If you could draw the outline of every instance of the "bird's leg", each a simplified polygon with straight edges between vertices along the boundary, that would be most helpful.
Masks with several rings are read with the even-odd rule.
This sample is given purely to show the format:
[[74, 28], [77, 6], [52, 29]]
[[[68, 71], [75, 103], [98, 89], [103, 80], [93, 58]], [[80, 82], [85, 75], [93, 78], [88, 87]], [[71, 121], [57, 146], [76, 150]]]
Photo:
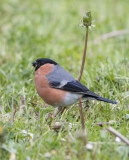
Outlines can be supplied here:
[[87, 100], [82, 103], [85, 103], [84, 110], [87, 111], [88, 111], [88, 110], [90, 107], [90, 102], [88, 98]]
[[64, 111], [66, 108], [67, 107], [58, 107], [58, 111], [55, 113], [54, 117], [59, 116], [57, 115], [62, 115]]
[[54, 112], [52, 115], [52, 113], [48, 113], [45, 119], [46, 119], [47, 122], [48, 120], [49, 119], [51, 118], [54, 119], [58, 116], [63, 114], [63, 113], [66, 108], [67, 107], [63, 107], [62, 109], [62, 107], [58, 107], [58, 111], [57, 109], [55, 114]]

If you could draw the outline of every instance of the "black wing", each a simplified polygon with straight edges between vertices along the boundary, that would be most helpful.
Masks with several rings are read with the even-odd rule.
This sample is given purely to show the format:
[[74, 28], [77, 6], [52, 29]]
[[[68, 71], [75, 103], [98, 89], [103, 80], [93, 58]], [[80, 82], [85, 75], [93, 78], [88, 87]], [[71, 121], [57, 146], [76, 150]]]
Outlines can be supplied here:
[[86, 95], [84, 96], [90, 97], [88, 96], [95, 97], [100, 97], [98, 95], [92, 92], [78, 81], [74, 80], [76, 81], [71, 81], [66, 83], [66, 84], [63, 85], [62, 86], [60, 82], [51, 82], [51, 86], [54, 88], [55, 88], [71, 92]]
[[55, 88], [71, 92], [79, 94], [82, 94], [84, 98], [92, 98], [97, 100], [106, 102], [108, 103], [117, 104], [117, 102], [116, 102], [112, 100], [111, 100], [101, 97], [93, 92], [92, 92], [87, 88], [79, 82], [77, 81], [70, 81], [72, 82], [68, 82], [63, 85], [59, 82], [51, 82], [51, 86], [54, 88]]

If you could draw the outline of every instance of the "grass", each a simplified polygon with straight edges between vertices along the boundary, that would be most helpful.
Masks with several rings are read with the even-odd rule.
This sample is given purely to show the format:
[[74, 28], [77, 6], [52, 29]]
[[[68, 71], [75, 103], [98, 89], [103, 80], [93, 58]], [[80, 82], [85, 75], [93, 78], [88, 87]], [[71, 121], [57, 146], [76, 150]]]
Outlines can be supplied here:
[[[102, 159], [107, 160], [111, 159], [124, 160], [128, 159], [129, 151], [128, 147], [123, 143], [117, 143], [115, 140], [116, 137], [105, 131], [106, 125], [100, 127], [95, 123], [112, 121], [112, 127], [129, 139], [129, 98], [125, 96], [129, 96], [129, 74], [128, 70], [129, 66], [129, 35], [123, 35], [113, 38], [107, 39], [97, 44], [93, 43], [95, 39], [106, 33], [118, 30], [128, 29], [129, 24], [128, 13], [128, 1], [115, 0], [102, 1], [104, 0], [92, 1], [79, 1], [75, 0], [63, 1], [28, 0], [28, 1], [5, 0], [0, 2], [0, 91], [0, 143], [1, 147], [0, 154], [0, 159], [6, 160], [14, 156], [19, 160], [39, 160], [46, 159], [57, 160], [63, 159], [67, 160], [86, 159], [93, 159], [97, 160]], [[93, 142], [91, 151], [85, 148], [77, 133], [81, 128], [78, 108], [76, 104], [68, 109], [61, 117], [57, 117], [55, 121], [50, 119], [46, 122], [45, 118], [47, 113], [55, 110], [50, 106], [46, 109], [43, 102], [36, 93], [33, 80], [33, 69], [30, 64], [39, 57], [47, 57], [53, 59], [70, 72], [71, 72], [77, 80], [79, 73], [84, 44], [85, 33], [85, 29], [78, 26], [79, 22], [86, 11], [91, 11], [96, 25], [89, 34], [86, 63], [81, 81], [84, 84], [93, 91], [103, 96], [120, 102], [115, 108], [109, 104], [91, 100], [88, 106], [84, 104], [85, 123], [88, 141]], [[56, 121], [61, 123], [62, 127], [57, 134], [52, 128]], [[14, 111], [16, 113], [13, 118]], [[4, 132], [2, 132], [4, 127]]]

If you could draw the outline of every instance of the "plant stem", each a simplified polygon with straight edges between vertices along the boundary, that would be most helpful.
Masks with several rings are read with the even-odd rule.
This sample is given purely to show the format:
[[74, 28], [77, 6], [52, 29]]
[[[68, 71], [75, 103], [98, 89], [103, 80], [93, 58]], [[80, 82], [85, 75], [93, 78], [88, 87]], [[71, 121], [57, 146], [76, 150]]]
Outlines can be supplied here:
[[[78, 79], [78, 81], [80, 81], [82, 76], [83, 71], [85, 63], [86, 55], [87, 48], [88, 36], [88, 27], [86, 27], [86, 34], [85, 38], [84, 53], [83, 54], [82, 63], [79, 76]], [[85, 135], [86, 129], [85, 131], [85, 126], [84, 117], [82, 105], [81, 98], [79, 100], [79, 107], [81, 122], [82, 126], [82, 130], [84, 134]], [[84, 145], [86, 145], [87, 144], [87, 140], [86, 136], [84, 136]]]
[[122, 141], [128, 145], [129, 147], [129, 140], [117, 131], [113, 128], [112, 127], [108, 127], [107, 129], [106, 127], [106, 130], [113, 134], [121, 139], [121, 141]]
[[85, 42], [84, 51], [83, 55], [81, 68], [80, 73], [78, 79], [78, 81], [80, 81], [82, 76], [83, 71], [85, 63], [86, 55], [87, 48], [88, 36], [88, 27], [86, 27], [86, 31]]
[[80, 113], [81, 117], [80, 115], [82, 126], [82, 130], [85, 130], [84, 120], [84, 116], [82, 106], [81, 97], [79, 100], [79, 109]]

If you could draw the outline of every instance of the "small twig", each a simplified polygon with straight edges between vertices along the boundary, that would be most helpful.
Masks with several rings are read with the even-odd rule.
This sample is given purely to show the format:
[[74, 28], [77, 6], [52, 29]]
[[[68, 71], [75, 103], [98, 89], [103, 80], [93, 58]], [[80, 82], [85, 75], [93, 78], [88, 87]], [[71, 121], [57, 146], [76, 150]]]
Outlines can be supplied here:
[[101, 122], [97, 123], [93, 123], [101, 127], [103, 127], [103, 125], [110, 125], [112, 123], [108, 122]]
[[14, 118], [17, 111], [15, 108], [14, 111], [12, 113], [12, 123], [14, 123]]
[[110, 38], [123, 35], [128, 34], [129, 34], [129, 30], [118, 30], [116, 31], [110, 32], [103, 35], [96, 39], [95, 39], [93, 43], [96, 44], [100, 43], [100, 42], [109, 38]]
[[121, 140], [122, 141], [128, 145], [129, 147], [129, 140], [117, 131], [113, 128], [112, 127], [108, 127], [107, 129], [106, 127], [106, 130], [115, 135], [115, 136], [120, 138]]
[[86, 27], [86, 31], [85, 44], [84, 51], [83, 55], [81, 68], [80, 73], [78, 79], [79, 82], [82, 76], [83, 71], [85, 63], [86, 55], [87, 48], [88, 36], [88, 27]]

